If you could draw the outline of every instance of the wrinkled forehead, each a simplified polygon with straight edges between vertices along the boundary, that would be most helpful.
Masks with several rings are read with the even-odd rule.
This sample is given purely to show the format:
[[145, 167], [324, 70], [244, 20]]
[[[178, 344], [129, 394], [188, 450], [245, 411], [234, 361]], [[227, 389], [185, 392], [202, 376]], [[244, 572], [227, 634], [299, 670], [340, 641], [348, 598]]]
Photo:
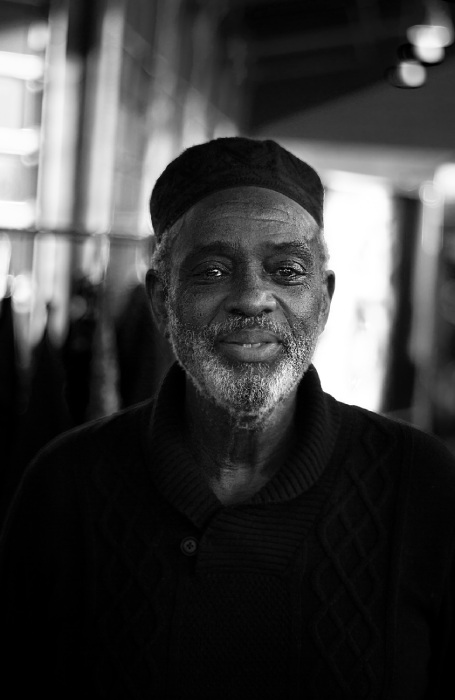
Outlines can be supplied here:
[[281, 193], [254, 186], [244, 186], [219, 191], [208, 196], [193, 206], [177, 223], [180, 227], [180, 237], [183, 243], [190, 244], [192, 240], [210, 239], [214, 236], [218, 237], [231, 236], [236, 233], [240, 239], [262, 231], [266, 238], [274, 237], [278, 239], [288, 234], [294, 236], [299, 235], [309, 241], [316, 237], [320, 232], [320, 228], [311, 214], [299, 204]]

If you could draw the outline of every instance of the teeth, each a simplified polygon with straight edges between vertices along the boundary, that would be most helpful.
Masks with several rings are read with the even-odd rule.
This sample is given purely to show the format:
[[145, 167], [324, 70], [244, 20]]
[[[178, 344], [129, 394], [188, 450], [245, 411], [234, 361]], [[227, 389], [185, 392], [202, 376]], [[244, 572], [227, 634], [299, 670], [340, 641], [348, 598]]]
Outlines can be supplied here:
[[241, 345], [243, 346], [242, 347], [248, 348], [257, 347], [258, 347], [262, 344], [260, 343], [246, 343]]

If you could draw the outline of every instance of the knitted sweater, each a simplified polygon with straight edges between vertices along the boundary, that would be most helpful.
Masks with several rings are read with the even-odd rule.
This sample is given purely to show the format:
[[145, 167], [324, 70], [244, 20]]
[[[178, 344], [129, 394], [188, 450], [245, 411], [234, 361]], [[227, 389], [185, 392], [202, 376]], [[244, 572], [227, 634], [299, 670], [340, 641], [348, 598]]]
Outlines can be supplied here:
[[12, 679], [12, 698], [44, 697], [48, 700], [88, 699], [271, 700], [429, 700], [455, 697], [453, 612], [454, 590], [455, 463], [447, 450], [434, 439], [409, 426], [339, 402], [322, 392], [315, 368], [309, 370], [300, 384], [297, 416], [298, 440], [280, 471], [249, 502], [223, 507], [202, 477], [183, 439], [184, 374], [174, 365], [165, 380], [157, 398], [64, 435], [48, 446], [28, 469], [13, 506], [2, 538], [0, 604], [4, 690]]

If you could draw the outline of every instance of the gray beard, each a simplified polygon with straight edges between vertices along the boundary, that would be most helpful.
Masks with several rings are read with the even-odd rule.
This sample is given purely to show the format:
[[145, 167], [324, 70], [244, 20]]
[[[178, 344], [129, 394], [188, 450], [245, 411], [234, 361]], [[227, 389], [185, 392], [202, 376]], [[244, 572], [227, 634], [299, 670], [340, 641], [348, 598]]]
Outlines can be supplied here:
[[[262, 316], [229, 320], [224, 323], [197, 330], [181, 321], [169, 304], [168, 311], [170, 340], [176, 357], [198, 391], [204, 396], [226, 410], [234, 424], [240, 427], [258, 427], [264, 424], [275, 407], [292, 393], [310, 365], [319, 334], [318, 322], [302, 324], [293, 327], [293, 333], [287, 328], [273, 322]], [[230, 362], [216, 351], [216, 340], [222, 335], [235, 331], [253, 327], [267, 330], [279, 336], [282, 341], [283, 351], [275, 362], [238, 363]]]

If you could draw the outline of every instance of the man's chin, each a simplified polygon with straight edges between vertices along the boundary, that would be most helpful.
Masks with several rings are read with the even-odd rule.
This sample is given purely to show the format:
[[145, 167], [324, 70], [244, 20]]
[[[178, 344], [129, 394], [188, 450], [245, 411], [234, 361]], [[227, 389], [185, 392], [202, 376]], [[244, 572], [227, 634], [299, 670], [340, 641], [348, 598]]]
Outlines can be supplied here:
[[204, 392], [203, 395], [206, 400], [208, 399], [214, 406], [224, 411], [229, 417], [229, 423], [239, 428], [254, 429], [263, 426], [280, 401], [266, 401], [253, 405], [249, 401], [248, 405], [240, 401], [233, 401], [229, 398], [219, 394], [208, 394]]
[[282, 403], [292, 392], [301, 377], [296, 377], [289, 366], [276, 369], [272, 369], [269, 363], [237, 363], [233, 365], [213, 359], [209, 362], [202, 362], [197, 365], [183, 367], [186, 371], [202, 398], [225, 411], [236, 425], [250, 428], [264, 423], [278, 405]]
[[294, 391], [306, 368], [305, 358], [309, 356], [304, 347], [300, 353], [296, 347], [294, 352], [286, 352], [284, 346], [279, 343], [279, 352], [273, 353], [259, 361], [249, 361], [249, 357], [239, 356], [220, 352], [219, 344], [209, 344], [201, 340], [185, 338], [184, 333], [172, 335], [175, 355], [202, 399], [211, 403], [222, 409], [238, 424], [249, 426], [263, 423], [276, 407], [288, 398]]
[[239, 377], [262, 377], [269, 376], [279, 370], [283, 359], [281, 354], [271, 358], [257, 359], [253, 361], [242, 359], [238, 357], [230, 356], [219, 353], [213, 353], [213, 359], [217, 364], [232, 375], [233, 379]]

